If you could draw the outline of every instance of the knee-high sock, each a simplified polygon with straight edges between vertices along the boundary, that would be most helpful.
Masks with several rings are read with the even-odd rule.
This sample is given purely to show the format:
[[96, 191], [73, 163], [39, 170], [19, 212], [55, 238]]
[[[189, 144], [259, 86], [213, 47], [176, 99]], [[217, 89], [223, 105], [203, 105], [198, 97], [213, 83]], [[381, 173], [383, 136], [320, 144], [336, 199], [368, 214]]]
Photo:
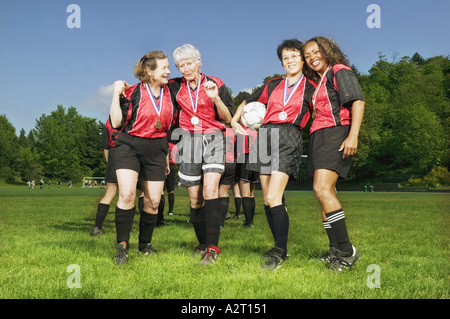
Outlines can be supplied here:
[[325, 214], [325, 215], [334, 233], [338, 245], [338, 249], [344, 252], [352, 253], [353, 251], [352, 245], [349, 239], [345, 220], [344, 211], [341, 209]]
[[160, 201], [158, 208], [158, 215], [157, 213], [158, 218], [158, 222], [162, 222], [160, 221], [164, 220], [164, 216], [165, 202], [165, 198], [163, 194], [162, 193], [160, 200]]
[[127, 210], [120, 209], [120, 208], [116, 206], [115, 215], [115, 220], [117, 240], [118, 243], [124, 241], [128, 244], [132, 227], [135, 209], [135, 207], [132, 208]]
[[228, 211], [229, 205], [229, 197], [223, 197], [219, 198], [220, 202], [221, 218], [221, 226], [224, 226], [224, 222], [226, 218], [226, 215]]
[[287, 251], [287, 245], [289, 226], [289, 218], [284, 205], [280, 205], [271, 208], [271, 211], [276, 238], [275, 239], [275, 246], [283, 249]]
[[99, 228], [100, 229], [102, 229], [104, 221], [108, 213], [110, 206], [111, 205], [107, 204], [99, 203], [98, 205], [95, 222], [95, 226]]
[[249, 224], [253, 223], [253, 210], [252, 201], [250, 197], [242, 197], [242, 205], [244, 212], [245, 217], [245, 221], [246, 225], [251, 225]]
[[205, 215], [206, 237], [206, 243], [208, 246], [211, 245], [218, 247], [220, 232], [220, 224], [221, 218], [220, 205], [220, 201], [218, 198], [216, 199], [205, 200]]
[[240, 215], [241, 209], [241, 204], [242, 200], [241, 197], [236, 197], [234, 198], [236, 213], [235, 211], [235, 215]]
[[175, 200], [174, 193], [169, 193], [168, 195], [169, 209], [168, 211], [169, 213], [173, 213], [174, 202]]
[[273, 218], [272, 216], [270, 207], [268, 205], [264, 205], [264, 209], [267, 221], [270, 229], [273, 236], [275, 242], [276, 234], [275, 236], [275, 231], [273, 223]]
[[198, 208], [200, 209], [195, 209], [191, 207], [190, 210], [190, 222], [192, 223], [196, 236], [198, 240], [199, 244], [197, 248], [203, 249], [207, 249], [206, 240], [205, 215], [205, 212], [204, 207]]
[[151, 243], [152, 239], [152, 236], [156, 225], [158, 216], [157, 214], [150, 214], [143, 211], [144, 212], [140, 215], [139, 230], [139, 249], [141, 249], [145, 248], [145, 245]]

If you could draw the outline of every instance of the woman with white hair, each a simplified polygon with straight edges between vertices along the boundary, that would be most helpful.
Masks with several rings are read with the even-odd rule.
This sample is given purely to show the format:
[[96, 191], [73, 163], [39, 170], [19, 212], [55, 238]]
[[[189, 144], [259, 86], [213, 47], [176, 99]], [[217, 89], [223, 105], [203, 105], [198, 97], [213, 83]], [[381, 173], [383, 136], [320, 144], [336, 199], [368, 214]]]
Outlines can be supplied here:
[[173, 95], [176, 99], [178, 110], [178, 126], [182, 129], [174, 131], [172, 138], [181, 137], [181, 141], [178, 145], [180, 164], [178, 173], [180, 182], [188, 187], [190, 199], [190, 221], [193, 225], [199, 244], [194, 250], [194, 255], [202, 254], [202, 266], [214, 263], [220, 251], [218, 247], [221, 221], [220, 205], [218, 189], [221, 176], [224, 170], [224, 135], [225, 127], [224, 122], [230, 122], [233, 114], [233, 105], [231, 96], [223, 81], [216, 77], [207, 76], [201, 73], [201, 54], [193, 45], [186, 44], [174, 50], [173, 56], [175, 64], [181, 73], [183, 77], [170, 80], [169, 85]]

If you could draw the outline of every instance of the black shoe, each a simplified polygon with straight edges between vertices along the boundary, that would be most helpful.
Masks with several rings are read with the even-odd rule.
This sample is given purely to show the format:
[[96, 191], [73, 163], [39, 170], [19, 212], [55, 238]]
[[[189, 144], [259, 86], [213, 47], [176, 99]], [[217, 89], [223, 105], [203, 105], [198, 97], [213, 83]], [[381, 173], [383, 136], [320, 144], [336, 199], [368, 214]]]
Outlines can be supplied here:
[[352, 248], [353, 249], [352, 253], [347, 252], [343, 252], [336, 248], [336, 252], [334, 260], [333, 260], [331, 265], [328, 270], [336, 272], [340, 272], [353, 266], [360, 258], [360, 256], [358, 252], [355, 248], [353, 245]]
[[241, 217], [241, 215], [239, 214], [235, 214], [233, 217], [233, 219], [240, 219]]
[[116, 251], [116, 255], [114, 260], [117, 265], [122, 265], [127, 263], [128, 261], [128, 250], [127, 243], [125, 242], [120, 242], [122, 243], [118, 243], [115, 245]]
[[91, 236], [95, 236], [104, 234], [104, 230], [99, 228], [96, 226], [95, 226], [92, 231], [91, 234]]
[[264, 256], [267, 258], [267, 262], [262, 266], [261, 265], [261, 269], [269, 269], [274, 270], [279, 268], [288, 257], [287, 255], [287, 251], [284, 250], [278, 247], [274, 247]]
[[221, 251], [219, 248], [212, 245], [211, 244], [205, 252], [204, 252], [201, 263], [199, 263], [203, 266], [209, 265], [215, 263], [216, 259], [217, 259], [218, 255]]
[[150, 243], [146, 243], [143, 248], [138, 250], [138, 252], [143, 254], [144, 255], [148, 255], [155, 254], [157, 252]]
[[329, 251], [323, 254], [321, 257], [317, 258], [317, 260], [321, 262], [330, 263], [334, 261], [336, 257], [336, 248], [332, 246], [330, 246]]

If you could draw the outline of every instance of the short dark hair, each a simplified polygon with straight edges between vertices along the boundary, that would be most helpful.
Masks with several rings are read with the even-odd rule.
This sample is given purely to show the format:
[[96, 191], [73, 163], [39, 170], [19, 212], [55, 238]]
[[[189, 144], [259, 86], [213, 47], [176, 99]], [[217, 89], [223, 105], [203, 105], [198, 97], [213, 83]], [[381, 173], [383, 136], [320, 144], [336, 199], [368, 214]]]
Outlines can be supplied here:
[[277, 54], [280, 61], [282, 62], [282, 51], [285, 49], [298, 50], [303, 57], [303, 43], [297, 39], [293, 38], [295, 39], [291, 39], [285, 40], [277, 47]]

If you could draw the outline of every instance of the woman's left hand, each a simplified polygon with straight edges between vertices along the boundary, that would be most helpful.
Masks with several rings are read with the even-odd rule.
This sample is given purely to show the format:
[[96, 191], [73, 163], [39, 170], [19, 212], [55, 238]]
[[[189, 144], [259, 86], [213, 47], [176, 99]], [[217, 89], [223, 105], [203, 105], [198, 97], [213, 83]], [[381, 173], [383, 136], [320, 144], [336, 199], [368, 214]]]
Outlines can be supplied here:
[[343, 159], [345, 159], [356, 154], [358, 145], [358, 140], [357, 136], [356, 138], [349, 135], [343, 142], [340, 147], [339, 151], [343, 151]]

